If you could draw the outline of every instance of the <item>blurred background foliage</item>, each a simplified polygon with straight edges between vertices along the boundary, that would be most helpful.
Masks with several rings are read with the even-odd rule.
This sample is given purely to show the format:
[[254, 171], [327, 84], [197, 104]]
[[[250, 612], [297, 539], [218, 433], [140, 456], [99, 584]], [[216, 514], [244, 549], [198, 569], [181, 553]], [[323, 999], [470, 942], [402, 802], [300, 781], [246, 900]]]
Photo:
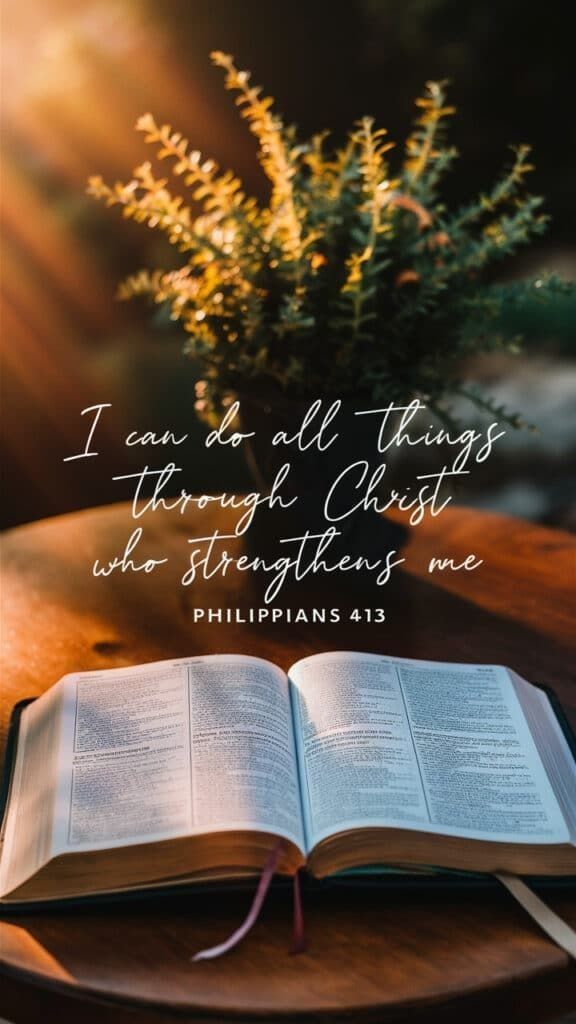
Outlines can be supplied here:
[[[131, 429], [189, 430], [197, 440], [182, 483], [190, 489], [215, 491], [248, 486], [246, 470], [238, 453], [206, 453], [193, 411], [195, 370], [181, 355], [182, 335], [144, 307], [119, 305], [114, 298], [118, 279], [137, 266], [171, 265], [169, 247], [159, 235], [108, 216], [85, 196], [85, 181], [92, 172], [120, 180], [145, 155], [133, 126], [139, 114], [151, 109], [158, 120], [173, 123], [224, 167], [231, 166], [259, 196], [266, 187], [252, 143], [207, 56], [213, 48], [232, 52], [276, 98], [279, 109], [307, 134], [327, 126], [339, 141], [352, 120], [371, 113], [398, 140], [407, 135], [414, 99], [429, 78], [451, 78], [451, 99], [458, 109], [451, 131], [461, 154], [450, 182], [450, 200], [465, 201], [498, 173], [510, 143], [531, 142], [536, 167], [530, 189], [546, 196], [551, 225], [542, 243], [504, 269], [508, 279], [546, 269], [576, 277], [574, 181], [573, 44], [564, 0], [549, 0], [544, 8], [511, 0], [490, 4], [476, 0], [350, 0], [345, 4], [316, 0], [282, 3], [224, 0], [6, 0], [3, 19], [2, 160], [3, 312], [2, 445], [5, 470], [2, 526], [128, 496], [129, 485], [111, 482], [112, 476], [137, 470], [143, 453], [123, 448], [120, 438]], [[516, 314], [518, 331], [526, 333], [526, 351], [518, 360], [490, 357], [469, 369], [473, 377], [512, 408], [523, 409], [541, 433], [511, 436], [502, 458], [491, 463], [460, 499], [570, 527], [576, 521], [576, 299]], [[100, 458], [67, 464], [61, 460], [84, 445], [85, 429], [79, 411], [98, 402], [112, 402], [99, 437]]]

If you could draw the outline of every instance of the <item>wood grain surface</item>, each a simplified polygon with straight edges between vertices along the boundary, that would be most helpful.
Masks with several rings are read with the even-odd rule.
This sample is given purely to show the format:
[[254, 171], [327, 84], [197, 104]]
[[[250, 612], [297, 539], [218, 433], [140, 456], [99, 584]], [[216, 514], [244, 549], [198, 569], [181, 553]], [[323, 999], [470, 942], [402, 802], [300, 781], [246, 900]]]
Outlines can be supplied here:
[[[41, 693], [67, 672], [120, 666], [162, 658], [221, 652], [255, 654], [287, 667], [299, 657], [327, 649], [353, 649], [435, 659], [504, 663], [532, 680], [553, 687], [576, 725], [575, 539], [568, 535], [497, 516], [455, 507], [413, 529], [402, 552], [407, 562], [385, 588], [340, 577], [285, 591], [281, 603], [288, 608], [339, 607], [341, 623], [305, 625], [193, 622], [193, 608], [263, 608], [261, 585], [252, 574], [235, 574], [184, 588], [179, 583], [188, 561], [188, 537], [231, 531], [231, 514], [213, 510], [189, 517], [158, 511], [142, 518], [141, 556], [169, 559], [152, 574], [117, 573], [94, 579], [91, 562], [121, 553], [134, 526], [127, 506], [119, 505], [72, 514], [17, 529], [3, 536], [1, 740], [14, 702]], [[191, 953], [224, 937], [243, 915], [248, 895], [237, 893], [215, 903], [195, 894], [145, 905], [1, 915], [0, 956], [5, 995], [0, 1011], [14, 1020], [37, 1020], [39, 1008], [69, 1020], [103, 1021], [194, 1020], [332, 1018], [391, 1020], [413, 1018], [452, 1020], [464, 1012], [470, 1020], [496, 1010], [508, 1020], [537, 1020], [576, 1006], [576, 974], [565, 958], [503, 893], [430, 894], [383, 891], [314, 892], [305, 898], [309, 952], [299, 957], [288, 956], [291, 908], [287, 892], [274, 892], [257, 927], [240, 948], [219, 962], [190, 964]], [[485, 561], [472, 573], [428, 573], [430, 557], [452, 556], [457, 562], [472, 553]], [[359, 624], [346, 620], [350, 608], [385, 607], [385, 623]], [[557, 893], [550, 903], [576, 925], [576, 900]]]

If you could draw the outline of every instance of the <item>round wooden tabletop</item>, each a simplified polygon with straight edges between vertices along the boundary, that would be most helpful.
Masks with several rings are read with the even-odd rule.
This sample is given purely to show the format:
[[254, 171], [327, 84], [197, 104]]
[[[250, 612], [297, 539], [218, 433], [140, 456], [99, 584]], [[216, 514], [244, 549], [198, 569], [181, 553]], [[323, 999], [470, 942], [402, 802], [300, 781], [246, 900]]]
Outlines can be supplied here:
[[[413, 529], [402, 552], [406, 562], [387, 586], [359, 588], [340, 582], [305, 584], [283, 596], [284, 608], [340, 607], [340, 623], [237, 622], [264, 603], [253, 573], [234, 574], [182, 587], [180, 581], [189, 557], [188, 537], [230, 532], [231, 514], [220, 510], [187, 515], [158, 511], [144, 515], [139, 553], [146, 558], [169, 559], [150, 574], [118, 571], [96, 578], [90, 574], [94, 558], [107, 561], [123, 551], [134, 526], [128, 506], [120, 505], [77, 513], [19, 528], [3, 536], [2, 740], [14, 702], [41, 693], [69, 671], [121, 666], [169, 657], [218, 652], [256, 654], [285, 667], [303, 655], [329, 649], [354, 649], [442, 660], [507, 663], [529, 679], [553, 687], [576, 725], [575, 540], [569, 535], [498, 516], [455, 507]], [[231, 894], [216, 903], [200, 896], [88, 909], [1, 914], [0, 955], [4, 996], [0, 1012], [16, 1021], [37, 1019], [38, 1010], [78, 1020], [80, 998], [82, 1021], [157, 1021], [178, 1016], [187, 1020], [330, 1018], [396, 1020], [408, 1015], [446, 1021], [497, 1010], [511, 1020], [543, 1019], [576, 1005], [576, 974], [564, 955], [498, 889], [456, 894], [383, 889], [311, 893], [306, 899], [307, 953], [289, 956], [291, 908], [288, 893], [273, 893], [257, 926], [241, 946], [222, 960], [192, 964], [189, 955], [227, 935], [243, 916], [247, 894]], [[452, 557], [457, 564], [471, 554], [484, 561], [474, 572], [427, 572], [431, 557]], [[576, 899], [560, 892], [549, 898], [555, 909], [576, 925]], [[193, 621], [197, 608], [233, 609], [232, 622]], [[385, 607], [385, 623], [351, 621], [350, 609]]]

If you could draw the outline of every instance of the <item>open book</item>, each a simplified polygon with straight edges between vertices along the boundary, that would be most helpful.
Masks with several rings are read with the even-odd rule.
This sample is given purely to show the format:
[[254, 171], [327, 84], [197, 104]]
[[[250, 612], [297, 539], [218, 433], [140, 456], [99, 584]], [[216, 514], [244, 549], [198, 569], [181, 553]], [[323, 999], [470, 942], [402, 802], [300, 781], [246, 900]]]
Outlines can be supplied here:
[[443, 664], [361, 653], [331, 652], [302, 659], [286, 673], [259, 658], [220, 655], [165, 661], [132, 668], [69, 674], [23, 710], [5, 820], [0, 867], [0, 898], [6, 902], [50, 899], [255, 875], [282, 837], [281, 873], [293, 874], [304, 865], [316, 877], [368, 866], [435, 866], [475, 871], [546, 875], [576, 874], [576, 770], [572, 753], [547, 695], [506, 668], [487, 665]]

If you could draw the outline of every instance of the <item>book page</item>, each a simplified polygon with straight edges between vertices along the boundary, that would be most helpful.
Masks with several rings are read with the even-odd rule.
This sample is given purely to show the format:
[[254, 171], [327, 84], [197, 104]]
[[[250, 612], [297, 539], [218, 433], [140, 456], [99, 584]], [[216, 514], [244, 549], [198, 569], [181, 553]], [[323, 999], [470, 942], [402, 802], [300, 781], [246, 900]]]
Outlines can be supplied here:
[[532, 685], [510, 669], [509, 674], [523, 711], [541, 756], [543, 763], [568, 827], [571, 843], [576, 846], [576, 760], [550, 701], [549, 695], [537, 686]]
[[553, 843], [569, 842], [568, 829], [538, 753], [507, 670], [501, 667], [436, 663], [338, 651], [305, 659], [290, 669], [290, 675], [308, 848], [337, 831], [385, 826], [502, 842]]
[[56, 784], [60, 723], [63, 705], [63, 684], [56, 684], [40, 699], [32, 702], [23, 710], [19, 722], [16, 758], [13, 769], [6, 812], [3, 823], [2, 846], [0, 861], [0, 897], [38, 870], [50, 855], [52, 828], [52, 805]]
[[61, 747], [53, 853], [99, 849], [209, 832], [240, 830], [267, 831], [289, 839], [303, 849], [303, 831], [287, 677], [276, 667], [258, 658], [219, 655], [154, 663], [134, 668], [80, 674], [65, 679], [66, 695]]

